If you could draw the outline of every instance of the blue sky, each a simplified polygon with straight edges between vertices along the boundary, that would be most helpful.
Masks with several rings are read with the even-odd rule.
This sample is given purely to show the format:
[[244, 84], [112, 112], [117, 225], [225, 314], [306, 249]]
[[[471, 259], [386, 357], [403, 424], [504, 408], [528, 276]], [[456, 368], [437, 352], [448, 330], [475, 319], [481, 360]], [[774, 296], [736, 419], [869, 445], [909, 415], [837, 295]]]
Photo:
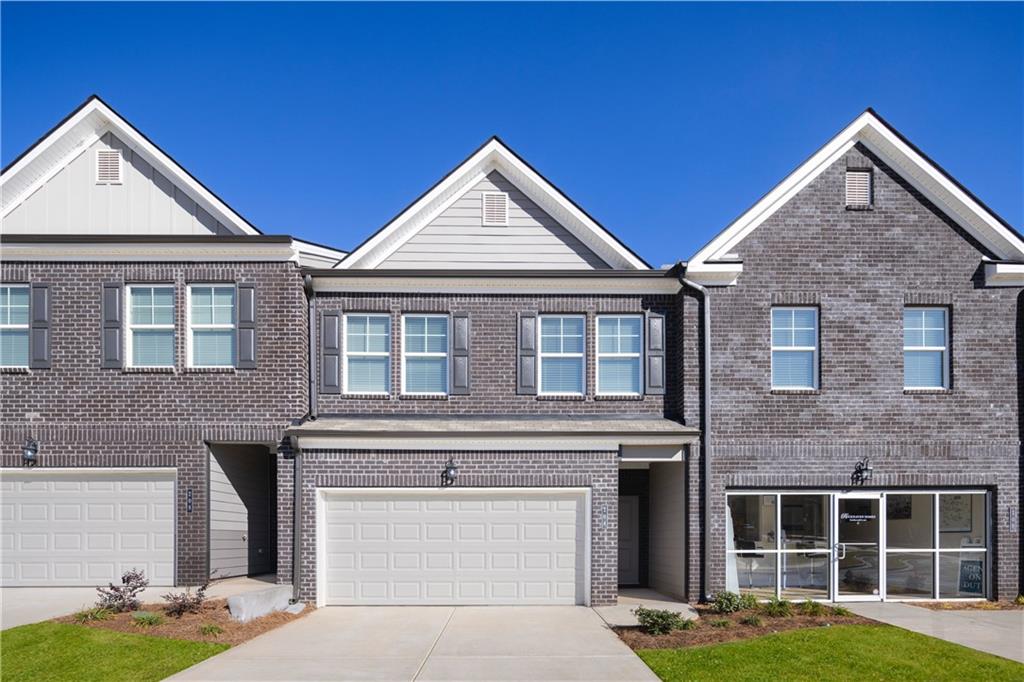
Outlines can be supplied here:
[[1024, 219], [1024, 4], [308, 4], [6, 3], [1, 6], [0, 156], [5, 164], [94, 91], [266, 233], [286, 233], [344, 248], [355, 246], [492, 135], [498, 135], [653, 265], [685, 259], [867, 106], [874, 108], [1018, 229]]

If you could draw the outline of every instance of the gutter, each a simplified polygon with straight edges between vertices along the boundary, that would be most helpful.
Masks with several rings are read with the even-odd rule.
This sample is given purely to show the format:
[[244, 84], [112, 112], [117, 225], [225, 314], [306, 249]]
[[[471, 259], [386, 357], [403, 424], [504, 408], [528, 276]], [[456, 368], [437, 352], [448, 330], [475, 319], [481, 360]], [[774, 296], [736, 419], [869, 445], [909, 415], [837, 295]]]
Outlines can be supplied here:
[[308, 349], [309, 361], [307, 365], [309, 369], [309, 399], [308, 416], [309, 420], [316, 420], [318, 416], [318, 404], [317, 383], [318, 373], [316, 340], [317, 330], [316, 305], [316, 292], [313, 286], [313, 281], [311, 275], [307, 274], [303, 276], [303, 284], [308, 303]]
[[[293, 604], [299, 600], [300, 575], [301, 570], [302, 468], [301, 450], [297, 436], [289, 435], [291, 445], [293, 464], [293, 540], [292, 572]], [[308, 420], [316, 420], [318, 413], [318, 404], [317, 385], [318, 371], [316, 345], [317, 324], [316, 311], [316, 295], [311, 276], [307, 274], [303, 277], [303, 286], [308, 300], [308, 349], [309, 395]]]
[[710, 553], [708, 549], [711, 535], [710, 512], [710, 467], [712, 422], [711, 395], [711, 317], [709, 292], [705, 287], [685, 278], [685, 265], [677, 275], [680, 284], [700, 294], [703, 303], [702, 316], [702, 334], [704, 342], [703, 357], [701, 413], [701, 424], [703, 435], [701, 442], [701, 466], [702, 530], [703, 536], [701, 544], [702, 565], [701, 578], [701, 589], [702, 601], [710, 601], [711, 596], [709, 590]]

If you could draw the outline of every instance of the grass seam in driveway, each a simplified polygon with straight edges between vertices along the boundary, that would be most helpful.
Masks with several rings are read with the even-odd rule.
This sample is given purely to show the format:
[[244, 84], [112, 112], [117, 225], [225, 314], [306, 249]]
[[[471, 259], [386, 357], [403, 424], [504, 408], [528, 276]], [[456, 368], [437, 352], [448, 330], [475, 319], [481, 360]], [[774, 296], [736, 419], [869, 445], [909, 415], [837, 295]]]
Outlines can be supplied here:
[[33, 682], [45, 680], [75, 680], [79, 682], [141, 682], [161, 680], [229, 648], [228, 644], [179, 640], [99, 629], [70, 624], [47, 621], [18, 627], [0, 632], [0, 667], [4, 682]]

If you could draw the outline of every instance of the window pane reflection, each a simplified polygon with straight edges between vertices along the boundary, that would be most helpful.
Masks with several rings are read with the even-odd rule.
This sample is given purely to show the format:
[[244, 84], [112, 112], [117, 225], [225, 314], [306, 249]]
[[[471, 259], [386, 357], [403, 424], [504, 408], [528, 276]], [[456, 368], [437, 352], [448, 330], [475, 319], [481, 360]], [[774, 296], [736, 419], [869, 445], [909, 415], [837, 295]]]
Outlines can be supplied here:
[[934, 547], [934, 494], [888, 494], [886, 498], [887, 518], [886, 528], [887, 536], [887, 546], [891, 548], [903, 548], [930, 549]]
[[760, 598], [769, 598], [775, 595], [776, 554], [727, 554], [727, 574], [736, 580], [736, 586], [739, 592], [753, 594]]
[[816, 599], [828, 597], [829, 553], [804, 553], [781, 553], [782, 569], [782, 597], [792, 599]]
[[784, 549], [829, 549], [828, 535], [829, 531], [828, 526], [829, 511], [828, 506], [828, 495], [782, 495], [782, 540]]
[[739, 550], [776, 549], [775, 527], [776, 501], [775, 495], [733, 495], [728, 498], [731, 522], [731, 527], [726, 530], [731, 533], [729, 548]]
[[941, 494], [939, 498], [940, 548], [958, 548], [969, 547], [984, 548], [986, 532], [985, 519], [985, 494]]
[[911, 553], [889, 552], [886, 555], [887, 566], [886, 573], [886, 583], [887, 595], [892, 598], [933, 598], [933, 582], [934, 552]]

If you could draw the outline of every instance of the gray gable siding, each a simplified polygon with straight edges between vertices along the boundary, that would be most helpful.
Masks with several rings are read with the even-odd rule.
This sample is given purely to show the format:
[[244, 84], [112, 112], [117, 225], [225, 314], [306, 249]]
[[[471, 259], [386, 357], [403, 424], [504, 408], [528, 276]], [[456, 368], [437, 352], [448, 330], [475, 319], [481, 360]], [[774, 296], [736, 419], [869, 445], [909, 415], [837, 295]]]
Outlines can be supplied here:
[[[230, 230], [193, 201], [167, 178], [131, 150], [118, 138], [108, 132], [19, 205], [3, 221], [3, 232], [9, 234], [171, 234], [176, 235], [231, 234]], [[95, 178], [96, 149], [121, 149], [123, 156], [123, 185], [97, 185]]]
[[[499, 173], [494, 171], [467, 191], [456, 201], [381, 263], [380, 268], [505, 268], [608, 269], [605, 262]], [[484, 226], [482, 222], [482, 192], [503, 191], [509, 195], [509, 226]]]

